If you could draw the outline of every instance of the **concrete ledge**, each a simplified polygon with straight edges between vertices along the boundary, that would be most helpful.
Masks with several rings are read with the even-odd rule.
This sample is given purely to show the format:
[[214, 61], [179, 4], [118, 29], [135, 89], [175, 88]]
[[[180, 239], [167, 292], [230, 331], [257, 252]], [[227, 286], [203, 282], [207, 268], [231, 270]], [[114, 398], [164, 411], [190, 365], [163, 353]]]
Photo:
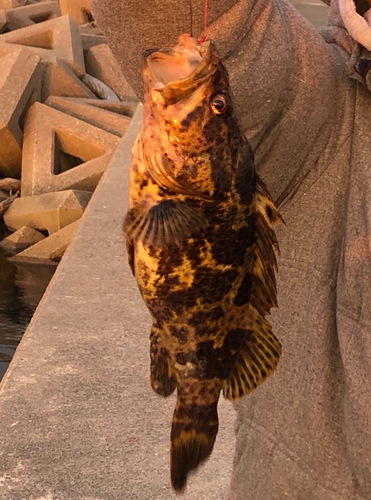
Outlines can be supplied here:
[[[149, 385], [149, 341], [150, 319], [127, 263], [121, 227], [127, 203], [131, 146], [140, 127], [142, 110], [140, 106], [110, 166], [97, 189], [83, 217], [77, 234], [61, 263], [41, 302], [0, 387], [0, 496], [2, 500], [162, 500], [176, 498], [169, 485], [169, 440], [171, 420], [175, 402], [174, 396], [164, 400], [154, 394]], [[190, 480], [183, 500], [223, 500], [228, 487], [234, 448], [233, 422], [235, 413], [231, 404], [220, 401], [220, 431], [212, 457]]]

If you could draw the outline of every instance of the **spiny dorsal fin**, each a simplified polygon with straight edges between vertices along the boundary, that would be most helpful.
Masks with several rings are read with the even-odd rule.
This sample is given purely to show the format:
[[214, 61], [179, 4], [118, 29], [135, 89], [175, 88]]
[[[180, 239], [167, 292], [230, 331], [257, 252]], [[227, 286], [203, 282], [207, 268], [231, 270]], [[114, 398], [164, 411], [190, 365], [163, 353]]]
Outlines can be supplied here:
[[223, 382], [223, 393], [224, 397], [230, 400], [235, 400], [244, 396], [253, 390], [272, 374], [277, 366], [281, 352], [281, 345], [279, 341], [271, 331], [271, 326], [267, 320], [251, 305], [248, 312], [249, 322], [252, 326], [251, 329], [245, 330], [241, 332], [241, 343], [237, 359], [228, 378]]
[[[285, 223], [282, 217], [279, 213], [272, 199], [264, 182], [256, 175], [256, 207], [257, 211], [261, 213], [265, 220], [269, 228], [273, 229], [273, 225], [276, 223], [281, 223], [285, 225]], [[275, 238], [274, 244], [278, 245], [276, 238]]]
[[178, 246], [185, 240], [206, 227], [207, 223], [206, 218], [200, 210], [185, 201], [173, 199], [167, 199], [155, 204], [151, 204], [146, 201], [142, 201], [130, 209], [125, 218], [124, 227], [127, 237], [136, 240], [141, 240], [144, 245], [151, 245], [155, 247], [167, 247]]
[[237, 399], [247, 394], [263, 382], [275, 369], [278, 363], [281, 352], [281, 344], [272, 332], [270, 324], [265, 318], [272, 307], [277, 307], [277, 291], [275, 273], [277, 266], [275, 251], [279, 252], [278, 242], [273, 227], [276, 222], [284, 223], [273, 202], [263, 182], [257, 177], [256, 182], [255, 202], [256, 216], [256, 237], [250, 258], [250, 265], [246, 275], [251, 284], [248, 314], [249, 329], [241, 330], [241, 344], [237, 359], [228, 378], [224, 381], [223, 388], [224, 397], [232, 400]]
[[252, 277], [252, 283], [250, 299], [251, 304], [256, 308], [263, 317], [270, 312], [271, 307], [277, 307], [277, 293], [275, 273], [277, 270], [277, 264], [275, 252], [279, 253], [279, 247], [276, 235], [273, 227], [275, 223], [284, 223], [283, 219], [279, 213], [264, 183], [257, 176], [256, 181], [255, 203], [256, 213], [256, 239], [251, 257], [249, 273]]

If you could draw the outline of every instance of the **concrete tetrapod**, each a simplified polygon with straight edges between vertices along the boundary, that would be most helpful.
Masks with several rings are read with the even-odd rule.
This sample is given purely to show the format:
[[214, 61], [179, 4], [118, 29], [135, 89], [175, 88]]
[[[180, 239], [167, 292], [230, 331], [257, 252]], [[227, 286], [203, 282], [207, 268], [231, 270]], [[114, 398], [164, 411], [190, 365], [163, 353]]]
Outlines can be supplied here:
[[7, 28], [11, 31], [29, 26], [61, 16], [61, 12], [58, 1], [44, 1], [42, 2], [33, 4], [8, 10], [6, 12]]
[[17, 8], [18, 7], [23, 6], [26, 4], [27, 0], [0, 0], [0, 8], [9, 9]]
[[110, 133], [121, 137], [124, 135], [130, 123], [130, 117], [90, 105], [89, 103], [89, 99], [84, 100], [80, 99], [66, 99], [62, 97], [49, 97], [45, 103], [46, 104], [58, 110], [85, 121]]
[[113, 153], [116, 149], [120, 139], [116, 136], [85, 122], [40, 103], [35, 103], [29, 111], [26, 120], [24, 138], [22, 170], [22, 183], [21, 188], [22, 196], [27, 196], [68, 189], [76, 189], [90, 191], [94, 190], [107, 167]]
[[82, 24], [87, 23], [93, 20], [91, 9], [91, 0], [59, 0], [60, 5], [63, 15], [68, 15], [72, 17], [77, 23]]
[[26, 47], [40, 57], [45, 59], [54, 56], [62, 59], [75, 71], [77, 75], [82, 76], [85, 72], [85, 66], [80, 34], [78, 26], [76, 22], [68, 16], [62, 16], [37, 24], [6, 33], [0, 35], [0, 56], [16, 50], [22, 47]]
[[65, 97], [64, 100], [67, 101], [69, 100], [77, 103], [83, 103], [90, 106], [95, 107], [116, 113], [124, 116], [133, 117], [139, 103], [139, 100], [136, 96], [135, 98], [129, 97], [118, 102], [109, 100], [96, 99], [94, 100], [90, 99], [70, 98]]
[[84, 191], [72, 190], [67, 190], [54, 193], [50, 193], [34, 196], [27, 196], [16, 199], [7, 211], [4, 216], [5, 223], [9, 229], [14, 231], [24, 226], [31, 227], [35, 229], [48, 231], [49, 235], [58, 231], [81, 217], [91, 197], [92, 193]]
[[33, 245], [8, 260], [15, 262], [42, 263], [47, 263], [51, 261], [60, 261], [73, 238], [77, 230], [81, 220], [77, 220], [61, 229], [57, 232]]
[[102, 81], [107, 85], [118, 95], [120, 99], [124, 99], [127, 96], [135, 97], [136, 95], [124, 77], [116, 60], [113, 55], [111, 50], [107, 44], [101, 44], [91, 48], [88, 52], [86, 58], [86, 72]]
[[21, 173], [22, 144], [23, 138], [22, 129], [25, 115], [28, 109], [35, 101], [40, 99], [41, 74], [39, 66], [39, 56], [24, 49], [17, 50], [1, 58], [0, 61], [0, 177], [10, 177], [19, 178]]
[[5, 29], [7, 21], [6, 15], [6, 11], [4, 9], [0, 9], [0, 33]]
[[66, 96], [84, 98], [97, 98], [95, 94], [83, 83], [67, 65], [64, 61], [53, 57], [43, 63], [45, 70], [41, 94], [41, 99], [43, 102], [50, 96]]
[[[84, 53], [88, 52], [89, 49], [95, 46], [103, 44], [107, 44], [107, 39], [104, 35], [100, 34], [91, 33], [84, 31], [80, 28], [81, 39], [84, 52]], [[0, 18], [0, 30], [1, 28], [1, 17]], [[1, 12], [0, 15], [1, 16]]]
[[13, 253], [20, 252], [37, 243], [44, 239], [45, 239], [45, 235], [38, 231], [32, 228], [24, 226], [12, 234], [5, 238], [0, 242], [0, 247], [4, 250], [8, 252]]

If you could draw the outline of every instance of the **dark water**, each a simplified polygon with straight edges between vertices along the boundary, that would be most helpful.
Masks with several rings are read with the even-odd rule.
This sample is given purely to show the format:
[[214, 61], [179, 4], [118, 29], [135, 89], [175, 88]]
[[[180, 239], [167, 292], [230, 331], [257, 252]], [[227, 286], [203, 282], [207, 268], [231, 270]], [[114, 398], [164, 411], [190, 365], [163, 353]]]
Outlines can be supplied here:
[[3, 376], [26, 329], [41, 298], [55, 270], [55, 266], [35, 265], [15, 265], [9, 262], [0, 248], [0, 381]]

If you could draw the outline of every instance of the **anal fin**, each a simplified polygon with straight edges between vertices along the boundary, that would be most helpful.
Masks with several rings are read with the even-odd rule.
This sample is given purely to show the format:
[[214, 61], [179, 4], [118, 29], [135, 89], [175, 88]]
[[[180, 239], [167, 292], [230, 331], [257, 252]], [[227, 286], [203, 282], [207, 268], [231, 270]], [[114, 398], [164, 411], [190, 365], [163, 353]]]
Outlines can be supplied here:
[[160, 334], [156, 330], [158, 329], [153, 325], [150, 340], [150, 357], [151, 361], [150, 372], [150, 383], [153, 390], [158, 394], [164, 397], [171, 395], [174, 391], [176, 387], [176, 379], [175, 375], [168, 352], [162, 345]]
[[251, 328], [243, 330], [241, 334], [241, 343], [237, 358], [228, 377], [223, 383], [223, 393], [224, 397], [230, 400], [236, 400], [246, 395], [252, 391], [274, 372], [277, 366], [281, 352], [281, 345], [279, 341], [272, 332], [270, 323], [252, 306], [250, 306], [248, 315], [250, 320]]

